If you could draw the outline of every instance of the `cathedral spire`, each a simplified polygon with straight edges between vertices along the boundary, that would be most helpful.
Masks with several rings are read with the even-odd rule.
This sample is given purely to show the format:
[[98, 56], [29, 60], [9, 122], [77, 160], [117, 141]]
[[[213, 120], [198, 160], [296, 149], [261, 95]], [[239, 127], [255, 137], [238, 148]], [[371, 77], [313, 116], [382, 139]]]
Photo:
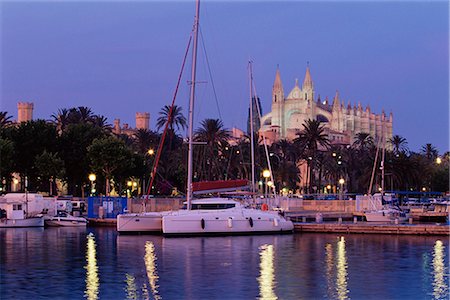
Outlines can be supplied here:
[[306, 69], [305, 77], [304, 79], [302, 88], [303, 90], [308, 89], [313, 89], [313, 83], [311, 77], [309, 65], [309, 62], [308, 65]]
[[272, 101], [273, 103], [280, 102], [284, 100], [284, 92], [282, 83], [279, 68], [277, 64], [277, 67], [275, 79], [273, 86], [272, 93]]
[[339, 97], [339, 93], [337, 89], [336, 92], [336, 93], [333, 99], [332, 106], [335, 107], [335, 106], [338, 107], [340, 103]]
[[273, 86], [273, 91], [283, 91], [283, 88], [280, 73], [278, 66], [277, 65], [277, 69], [275, 79]]

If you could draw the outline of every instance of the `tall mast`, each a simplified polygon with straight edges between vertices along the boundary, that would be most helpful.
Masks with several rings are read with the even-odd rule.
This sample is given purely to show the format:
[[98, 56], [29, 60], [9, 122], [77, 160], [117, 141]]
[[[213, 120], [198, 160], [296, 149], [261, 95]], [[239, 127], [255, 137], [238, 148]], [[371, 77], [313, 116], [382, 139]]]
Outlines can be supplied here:
[[249, 61], [248, 69], [249, 73], [249, 82], [250, 104], [250, 134], [251, 140], [250, 138], [251, 146], [251, 161], [252, 179], [251, 184], [253, 196], [254, 201], [255, 199], [255, 171], [254, 150], [254, 134], [253, 113], [253, 96], [252, 92], [253, 86], [252, 61]]
[[196, 0], [196, 14], [194, 22], [194, 39], [192, 57], [192, 63], [191, 84], [188, 122], [188, 158], [187, 191], [187, 209], [190, 210], [191, 208], [192, 192], [193, 163], [193, 125], [194, 103], [195, 94], [196, 72], [197, 49], [198, 37], [199, 14], [200, 6], [200, 0]]
[[385, 150], [385, 135], [384, 124], [383, 122], [382, 129], [382, 150], [381, 169], [381, 193], [382, 197], [383, 197], [385, 190]]

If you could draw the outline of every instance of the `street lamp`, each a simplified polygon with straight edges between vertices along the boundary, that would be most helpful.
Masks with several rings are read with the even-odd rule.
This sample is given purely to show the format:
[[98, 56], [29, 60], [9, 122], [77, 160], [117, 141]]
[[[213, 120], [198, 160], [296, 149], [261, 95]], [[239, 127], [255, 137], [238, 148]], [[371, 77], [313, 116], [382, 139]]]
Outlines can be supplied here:
[[96, 181], [96, 175], [92, 173], [88, 175], [88, 177], [91, 183], [91, 195], [92, 197], [95, 192], [95, 186], [94, 181]]
[[154, 149], [150, 148], [147, 152], [149, 156], [150, 154], [150, 156], [154, 155]]
[[436, 158], [436, 162], [439, 166], [442, 162], [442, 159], [439, 157]]
[[266, 170], [263, 171], [263, 176], [265, 179], [265, 197], [267, 197], [267, 192], [268, 182], [268, 178], [272, 177], [271, 176], [271, 172], [270, 171], [266, 169]]
[[340, 180], [339, 178], [340, 190], [340, 200], [342, 200], [343, 196], [343, 186], [345, 182], [345, 181], [342, 177]]

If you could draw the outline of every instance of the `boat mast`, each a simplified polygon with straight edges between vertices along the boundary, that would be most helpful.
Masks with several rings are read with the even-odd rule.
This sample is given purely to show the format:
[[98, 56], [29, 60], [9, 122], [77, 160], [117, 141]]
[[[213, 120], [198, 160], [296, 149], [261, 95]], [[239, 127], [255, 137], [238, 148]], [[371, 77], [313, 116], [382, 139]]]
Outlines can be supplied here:
[[385, 159], [385, 135], [384, 124], [383, 122], [382, 129], [382, 150], [381, 169], [381, 196], [383, 201], [383, 197], [385, 189], [385, 169], [384, 165]]
[[252, 92], [253, 88], [253, 80], [252, 67], [252, 63], [253, 62], [249, 61], [248, 69], [249, 73], [249, 77], [250, 109], [250, 130], [251, 156], [251, 161], [252, 179], [251, 184], [253, 196], [253, 200], [255, 201], [255, 170], [254, 151], [254, 124], [253, 119], [254, 121], [253, 112], [253, 96]]
[[191, 208], [192, 192], [193, 162], [193, 125], [194, 103], [195, 93], [196, 71], [197, 50], [198, 36], [199, 15], [200, 5], [200, 0], [196, 0], [196, 13], [193, 30], [194, 30], [194, 39], [192, 57], [191, 87], [190, 94], [189, 110], [188, 123], [188, 163], [187, 186], [187, 209], [190, 210]]

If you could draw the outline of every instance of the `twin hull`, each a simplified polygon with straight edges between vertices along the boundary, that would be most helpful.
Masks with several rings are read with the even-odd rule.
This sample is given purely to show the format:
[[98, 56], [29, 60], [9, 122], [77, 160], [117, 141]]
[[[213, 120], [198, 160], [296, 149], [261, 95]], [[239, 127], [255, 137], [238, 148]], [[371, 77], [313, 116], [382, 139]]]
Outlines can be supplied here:
[[162, 219], [163, 213], [156, 212], [152, 213], [130, 214], [122, 214], [117, 216], [117, 230], [119, 233], [134, 232], [162, 232]]
[[162, 228], [164, 234], [182, 235], [185, 234], [234, 234], [257, 233], [271, 233], [292, 232], [293, 228], [293, 223], [287, 220], [275, 213], [265, 212], [248, 209], [240, 211], [229, 210], [223, 211], [181, 211], [165, 216], [162, 220]]
[[264, 233], [289, 232], [293, 230], [293, 223], [287, 220], [275, 213], [263, 212], [249, 209], [244, 211], [228, 209], [222, 211], [200, 210], [196, 210], [159, 213], [127, 214], [117, 216], [117, 229], [119, 233], [134, 232], [162, 232], [165, 234], [214, 234]]

